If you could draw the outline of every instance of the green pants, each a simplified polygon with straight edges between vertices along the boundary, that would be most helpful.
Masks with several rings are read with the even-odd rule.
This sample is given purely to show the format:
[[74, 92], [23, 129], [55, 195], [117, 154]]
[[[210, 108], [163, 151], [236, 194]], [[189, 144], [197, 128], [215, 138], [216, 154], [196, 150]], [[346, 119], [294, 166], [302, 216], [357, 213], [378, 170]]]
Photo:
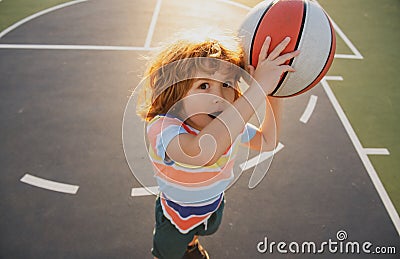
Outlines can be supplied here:
[[153, 243], [152, 254], [156, 257], [162, 259], [181, 259], [187, 248], [187, 246], [193, 239], [195, 235], [202, 236], [210, 235], [216, 232], [221, 223], [225, 200], [222, 201], [220, 207], [212, 214], [208, 220], [206, 230], [204, 224], [202, 224], [193, 229], [186, 234], [182, 234], [163, 214], [159, 196], [156, 200], [155, 209], [155, 227], [153, 235]]

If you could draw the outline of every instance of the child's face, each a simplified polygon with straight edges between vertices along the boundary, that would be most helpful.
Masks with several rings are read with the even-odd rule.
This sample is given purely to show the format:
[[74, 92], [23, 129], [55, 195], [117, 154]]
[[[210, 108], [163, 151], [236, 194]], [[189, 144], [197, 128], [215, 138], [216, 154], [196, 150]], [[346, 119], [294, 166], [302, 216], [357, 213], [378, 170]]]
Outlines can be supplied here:
[[224, 74], [217, 71], [212, 75], [201, 72], [197, 73], [196, 77], [190, 90], [182, 101], [186, 122], [191, 126], [199, 130], [203, 129], [207, 125], [234, 102], [235, 98], [235, 87], [238, 85], [234, 74]]

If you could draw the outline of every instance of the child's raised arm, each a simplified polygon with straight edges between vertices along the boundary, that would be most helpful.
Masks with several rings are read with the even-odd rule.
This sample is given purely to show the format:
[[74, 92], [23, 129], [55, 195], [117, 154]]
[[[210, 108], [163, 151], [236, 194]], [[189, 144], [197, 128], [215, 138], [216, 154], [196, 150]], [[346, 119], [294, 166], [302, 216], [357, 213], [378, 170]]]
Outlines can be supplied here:
[[[259, 62], [256, 69], [251, 72], [256, 81], [248, 88], [244, 94], [235, 101], [232, 105], [227, 108], [215, 119], [202, 129], [198, 135], [185, 134], [181, 134], [173, 138], [168, 145], [166, 152], [169, 158], [177, 162], [197, 166], [212, 165], [224, 154], [243, 130], [245, 125], [254, 113], [257, 108], [265, 101], [266, 96], [270, 95], [279, 81], [281, 74], [285, 72], [293, 72], [294, 70], [291, 66], [284, 64], [287, 60], [292, 59], [300, 53], [296, 51], [281, 55], [282, 52], [289, 43], [290, 39], [286, 37], [269, 55], [267, 55], [271, 40], [268, 36], [261, 50], [259, 57]], [[261, 128], [263, 134], [269, 130], [273, 130], [273, 121], [266, 119]], [[275, 146], [277, 143], [270, 143], [271, 136], [263, 135], [263, 140], [267, 140], [268, 146]], [[273, 101], [274, 113], [278, 111], [280, 105], [277, 101]]]

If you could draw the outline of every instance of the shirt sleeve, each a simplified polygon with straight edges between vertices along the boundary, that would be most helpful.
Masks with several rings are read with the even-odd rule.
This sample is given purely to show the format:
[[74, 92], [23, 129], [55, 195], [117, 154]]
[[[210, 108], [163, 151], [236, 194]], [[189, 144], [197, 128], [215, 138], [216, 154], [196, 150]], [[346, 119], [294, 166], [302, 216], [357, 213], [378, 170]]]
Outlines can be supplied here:
[[186, 129], [182, 126], [183, 122], [177, 118], [173, 118], [164, 116], [158, 116], [150, 122], [147, 128], [147, 132], [149, 140], [151, 147], [154, 151], [155, 155], [161, 159], [164, 163], [169, 165], [175, 163], [166, 156], [166, 150], [171, 140], [175, 137], [180, 134], [188, 133]]
[[241, 136], [241, 141], [242, 143], [246, 143], [250, 142], [250, 141], [256, 134], [258, 130], [259, 129], [255, 126], [249, 123], [248, 122], [245, 126], [244, 130]]

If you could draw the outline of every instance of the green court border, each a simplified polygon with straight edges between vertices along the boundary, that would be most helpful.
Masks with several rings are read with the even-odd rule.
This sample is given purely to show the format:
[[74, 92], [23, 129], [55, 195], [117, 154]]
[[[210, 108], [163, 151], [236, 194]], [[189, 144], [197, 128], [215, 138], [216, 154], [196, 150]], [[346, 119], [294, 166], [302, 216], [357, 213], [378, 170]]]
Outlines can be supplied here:
[[0, 3], [0, 32], [17, 22], [24, 18], [43, 10], [62, 3], [69, 2], [65, 0], [43, 0], [39, 1], [31, 0], [2, 0]]
[[[332, 67], [328, 74], [334, 76], [342, 76], [344, 81], [329, 82], [332, 89], [364, 148], [387, 148], [391, 155], [368, 155], [398, 214], [400, 214], [400, 160], [395, 158], [400, 158], [400, 139], [397, 135], [400, 131], [400, 120], [399, 116], [400, 106], [400, 92], [398, 88], [400, 84], [400, 77], [398, 71], [400, 64], [400, 53], [397, 45], [400, 40], [400, 11], [400, 2], [396, 0], [355, 0], [351, 1], [341, 0], [330, 1], [326, 0], [318, 0], [331, 17], [357, 48], [363, 56], [363, 60], [335, 59]], [[339, 46], [338, 51], [342, 51]]]

